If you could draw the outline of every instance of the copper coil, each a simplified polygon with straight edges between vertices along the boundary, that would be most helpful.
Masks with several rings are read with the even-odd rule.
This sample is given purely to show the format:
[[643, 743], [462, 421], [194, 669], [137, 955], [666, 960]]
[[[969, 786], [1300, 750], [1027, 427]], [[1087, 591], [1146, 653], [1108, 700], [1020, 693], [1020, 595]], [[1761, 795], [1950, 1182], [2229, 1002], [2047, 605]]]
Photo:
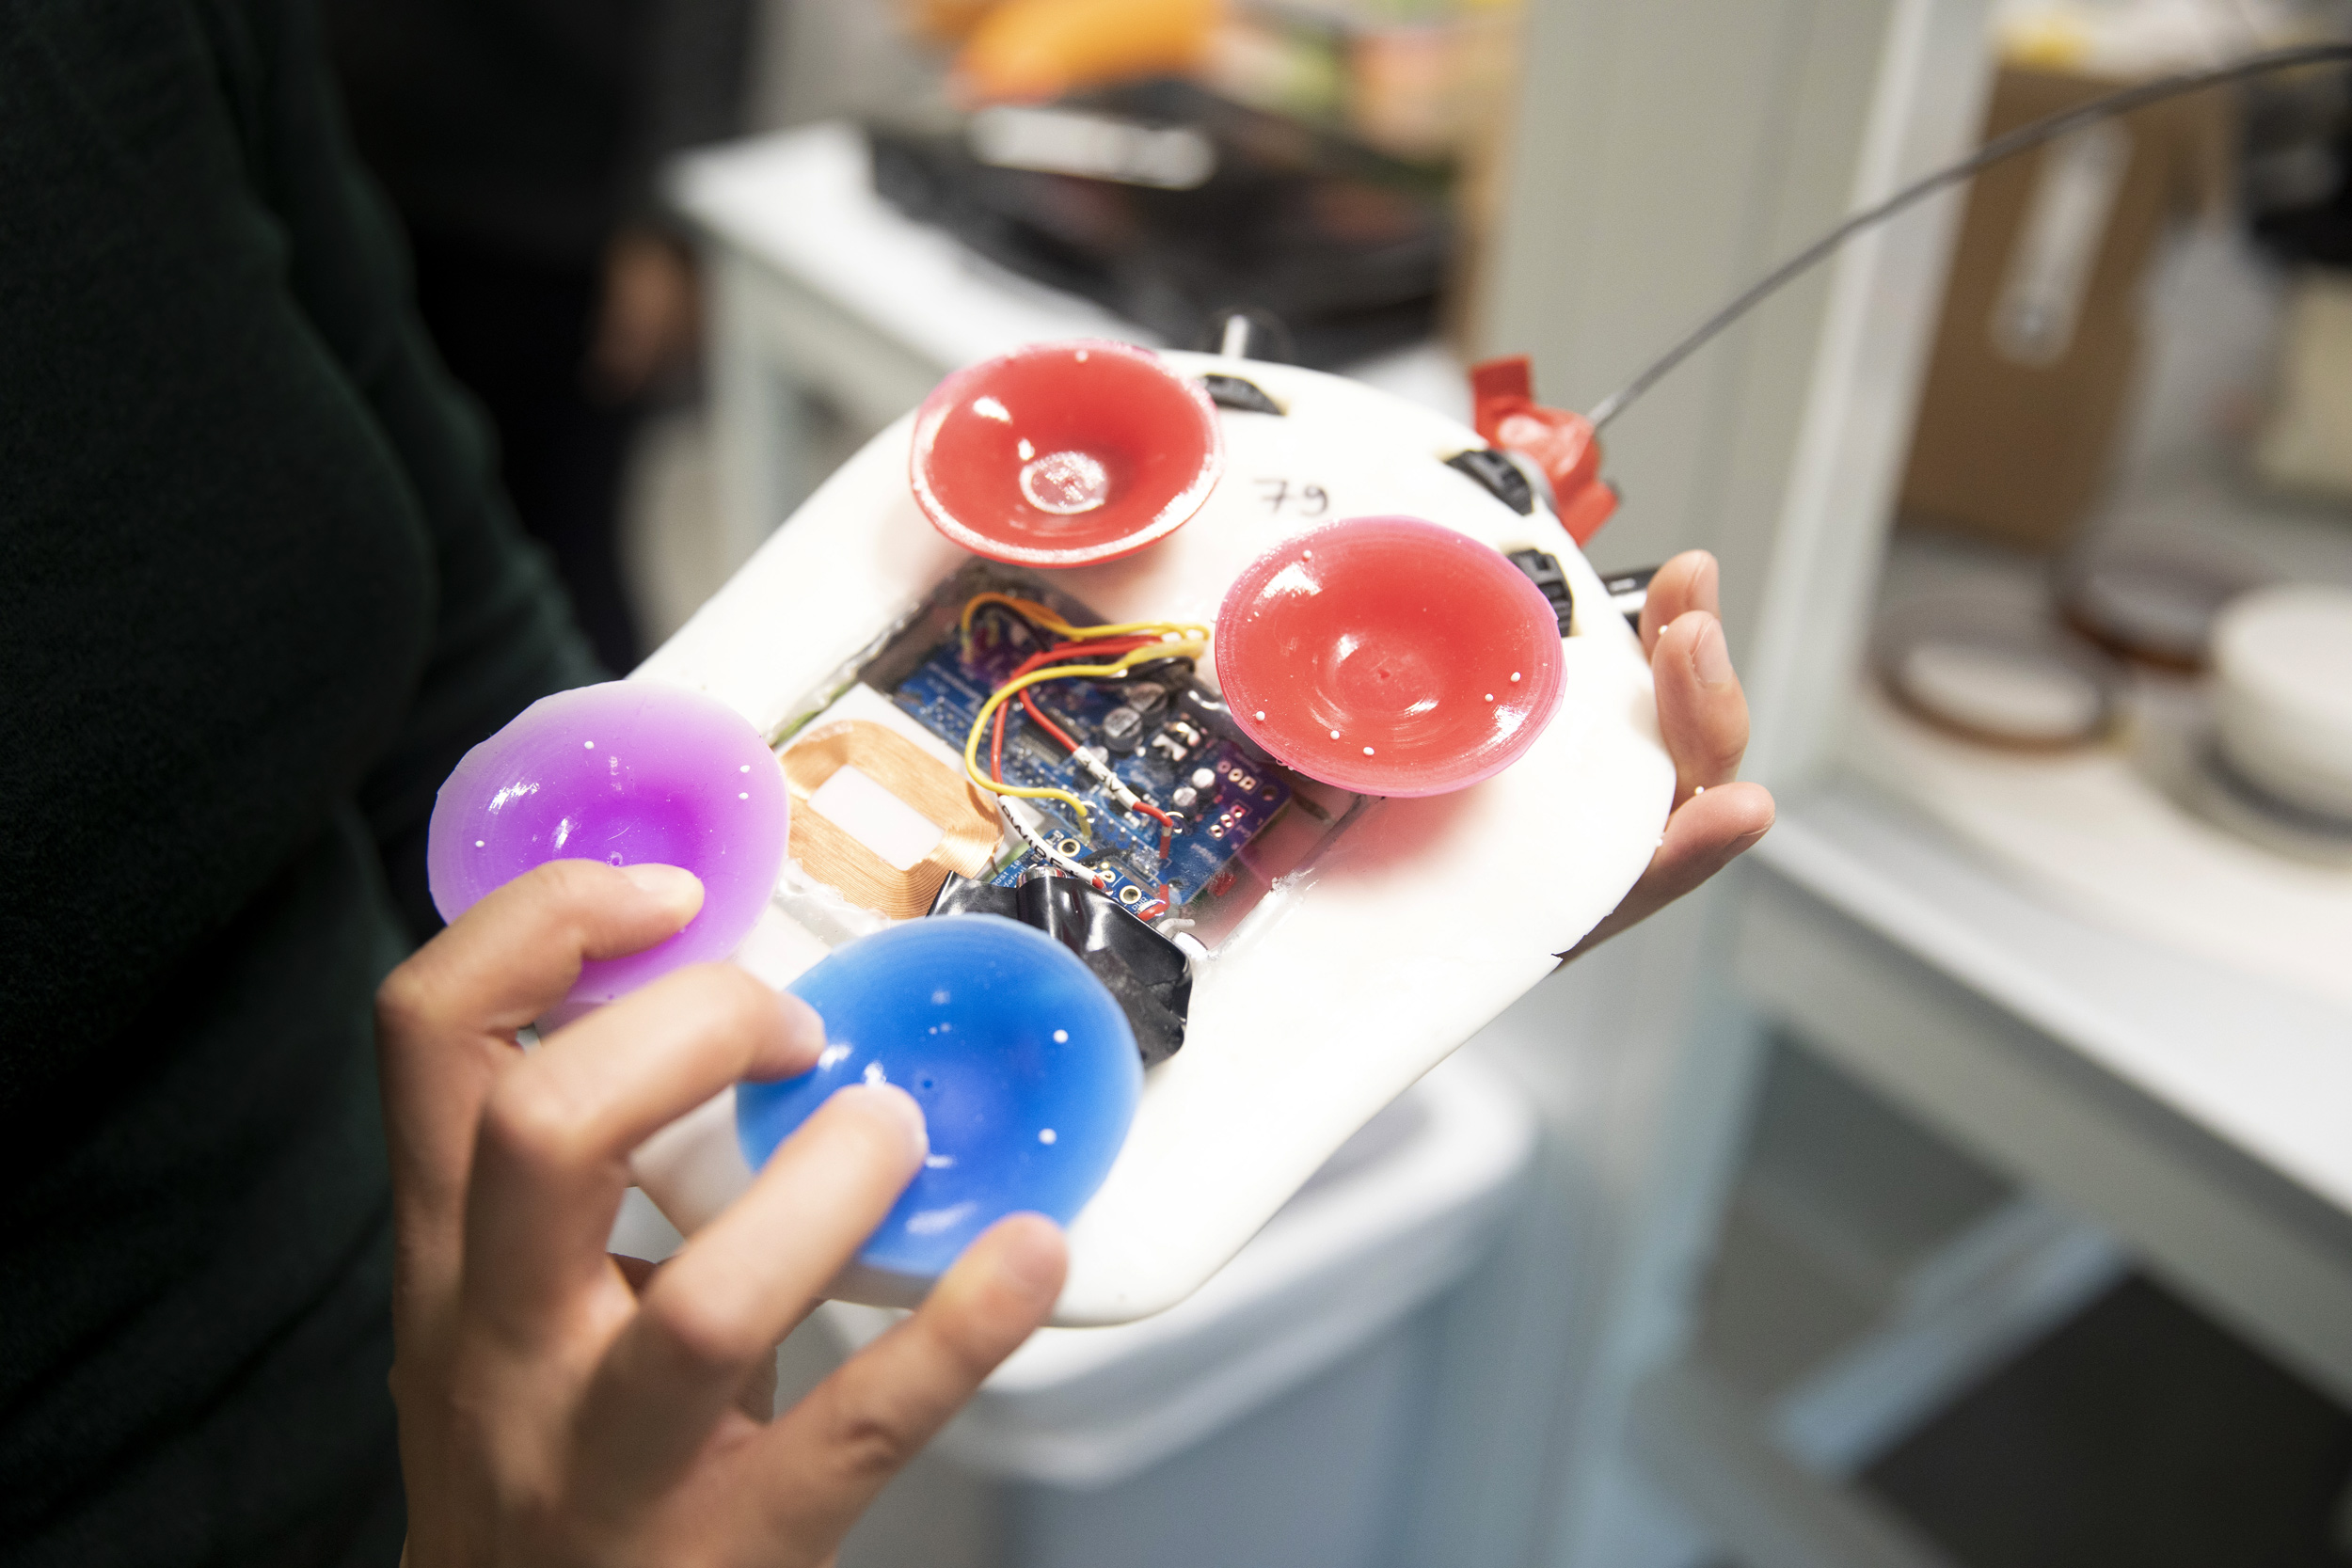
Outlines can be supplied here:
[[[789, 831], [789, 852], [812, 877], [834, 886], [853, 902], [896, 919], [926, 914], [949, 872], [978, 878], [993, 863], [1001, 834], [997, 814], [985, 796], [956, 771], [890, 728], [864, 720], [847, 720], [816, 727], [794, 741], [780, 757], [792, 802]], [[900, 869], [809, 803], [812, 797], [844, 766], [853, 766], [943, 832], [940, 842], [911, 868]]]

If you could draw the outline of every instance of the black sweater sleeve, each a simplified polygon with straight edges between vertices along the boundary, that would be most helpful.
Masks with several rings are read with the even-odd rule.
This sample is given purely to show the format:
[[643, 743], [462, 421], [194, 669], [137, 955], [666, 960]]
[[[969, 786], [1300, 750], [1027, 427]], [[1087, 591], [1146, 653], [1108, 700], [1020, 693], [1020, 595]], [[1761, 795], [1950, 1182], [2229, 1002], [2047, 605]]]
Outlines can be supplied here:
[[439, 927], [423, 883], [424, 832], [437, 787], [463, 753], [541, 694], [601, 678], [542, 551], [522, 533], [497, 483], [494, 446], [487, 421], [442, 369], [410, 301], [403, 245], [388, 205], [351, 152], [308, 5], [277, 0], [282, 14], [273, 45], [300, 58], [262, 62], [258, 89], [274, 98], [258, 117], [262, 175], [292, 232], [292, 285], [390, 441], [412, 487], [428, 533], [438, 588], [429, 652], [402, 723], [358, 791], [405, 915], [420, 938]]
[[400, 1499], [389, 1398], [389, 1212], [369, 997], [425, 919], [420, 847], [436, 784], [463, 751], [541, 693], [594, 675], [549, 572], [497, 497], [485, 435], [438, 371], [406, 303], [396, 237], [350, 158], [305, 0], [0, 0], [0, 1539], [11, 1564], [395, 1561]]

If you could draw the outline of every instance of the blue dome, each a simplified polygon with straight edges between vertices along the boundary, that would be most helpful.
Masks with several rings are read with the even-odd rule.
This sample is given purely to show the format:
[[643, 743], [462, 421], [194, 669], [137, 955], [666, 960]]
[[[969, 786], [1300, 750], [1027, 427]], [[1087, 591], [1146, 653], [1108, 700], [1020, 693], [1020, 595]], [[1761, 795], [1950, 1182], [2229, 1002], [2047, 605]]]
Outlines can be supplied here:
[[836, 1089], [861, 1082], [888, 1082], [913, 1094], [928, 1117], [929, 1162], [858, 1256], [867, 1267], [924, 1278], [937, 1275], [983, 1230], [1007, 1213], [1036, 1211], [1066, 1226], [1099, 1188], [1122, 1144], [1141, 1091], [1141, 1067], [1131, 1027], [1114, 997], [1075, 955], [1043, 933], [1000, 916], [967, 914], [920, 919], [866, 937], [833, 953], [789, 987], [824, 1019], [828, 1043], [817, 1068], [794, 1079], [738, 1085], [738, 1130], [745, 1156], [755, 1169]]

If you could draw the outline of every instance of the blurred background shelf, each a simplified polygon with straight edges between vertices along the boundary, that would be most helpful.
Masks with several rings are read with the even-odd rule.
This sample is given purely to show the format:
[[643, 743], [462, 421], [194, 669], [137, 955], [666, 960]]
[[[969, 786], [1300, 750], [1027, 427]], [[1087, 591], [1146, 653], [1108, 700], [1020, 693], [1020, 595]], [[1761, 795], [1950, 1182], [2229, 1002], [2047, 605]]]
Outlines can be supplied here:
[[1743, 994], [1779, 1034], [1709, 1261], [1703, 1315], [1684, 1352], [1649, 1371], [1634, 1395], [1630, 1445], [1716, 1543], [1745, 1562], [1931, 1563], [1940, 1551], [1877, 1500], [1840, 1485], [2138, 1268], [2339, 1402], [2352, 1397], [2352, 1164], [2339, 1112], [2352, 1098], [2352, 1022], [2341, 1009], [2076, 919], [2048, 906], [1900, 807], [1848, 784], [1823, 789], [1785, 813], [1734, 895], [1731, 955]]
[[1843, 1485], [1969, 1387], [2114, 1286], [2127, 1272], [2122, 1253], [2096, 1227], [1998, 1180], [1788, 1040], [1773, 1052], [1743, 1170], [1725, 1212], [1699, 1329], [1688, 1354], [1647, 1374], [1635, 1392], [1629, 1444], [1723, 1549], [1753, 1568], [1799, 1564], [1926, 1568], [1952, 1560], [1887, 1504]]
[[1758, 1408], [1778, 1444], [1805, 1466], [1831, 1475], [1853, 1475], [1958, 1393], [2122, 1279], [2124, 1256], [2098, 1227], [1994, 1175], [1788, 1038], [1773, 1051], [1740, 1179], [1732, 1195], [1691, 1361]]

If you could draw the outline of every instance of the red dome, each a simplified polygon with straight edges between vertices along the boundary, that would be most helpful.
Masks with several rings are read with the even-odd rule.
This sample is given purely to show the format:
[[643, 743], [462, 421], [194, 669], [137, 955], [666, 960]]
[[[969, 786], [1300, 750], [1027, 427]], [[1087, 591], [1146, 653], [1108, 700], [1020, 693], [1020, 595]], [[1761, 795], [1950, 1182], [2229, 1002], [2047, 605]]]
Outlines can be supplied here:
[[1205, 501], [1223, 466], [1221, 436], [1214, 406], [1201, 387], [1175, 373], [1149, 351], [1107, 340], [1035, 344], [956, 372], [935, 388], [917, 414], [911, 462], [911, 484], [918, 504], [937, 530], [961, 546], [993, 561], [1062, 568], [1114, 559], [1165, 537], [1191, 517]]
[[1539, 590], [1500, 551], [1452, 529], [1406, 515], [1351, 519], [1293, 537], [1250, 564], [1228, 590], [1216, 627], [1216, 663], [1226, 704], [1242, 728], [1279, 761], [1303, 774], [1361, 794], [1422, 797], [1465, 787], [1499, 772], [1526, 751], [1557, 711], [1564, 689], [1564, 658], [1556, 614]]

